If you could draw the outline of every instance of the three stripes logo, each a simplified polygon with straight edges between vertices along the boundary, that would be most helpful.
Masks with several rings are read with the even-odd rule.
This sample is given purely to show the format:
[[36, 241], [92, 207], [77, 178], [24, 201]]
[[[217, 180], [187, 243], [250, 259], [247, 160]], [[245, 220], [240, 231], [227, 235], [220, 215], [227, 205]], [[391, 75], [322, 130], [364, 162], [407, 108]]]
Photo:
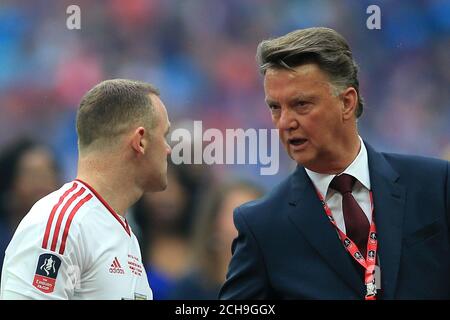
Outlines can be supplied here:
[[109, 269], [110, 274], [111, 273], [118, 274], [124, 274], [124, 270], [121, 266], [117, 258], [118, 257], [115, 257]]

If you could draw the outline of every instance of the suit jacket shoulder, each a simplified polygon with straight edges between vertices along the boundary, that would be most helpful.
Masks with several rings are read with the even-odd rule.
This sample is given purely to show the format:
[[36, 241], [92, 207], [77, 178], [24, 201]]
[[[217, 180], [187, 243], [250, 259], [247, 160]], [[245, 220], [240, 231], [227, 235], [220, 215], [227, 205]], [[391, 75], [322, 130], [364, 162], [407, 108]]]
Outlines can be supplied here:
[[436, 176], [445, 177], [447, 173], [449, 162], [445, 160], [427, 157], [390, 153], [381, 153], [385, 158], [398, 173], [402, 178], [402, 176], [413, 175], [422, 178], [430, 177], [436, 178]]

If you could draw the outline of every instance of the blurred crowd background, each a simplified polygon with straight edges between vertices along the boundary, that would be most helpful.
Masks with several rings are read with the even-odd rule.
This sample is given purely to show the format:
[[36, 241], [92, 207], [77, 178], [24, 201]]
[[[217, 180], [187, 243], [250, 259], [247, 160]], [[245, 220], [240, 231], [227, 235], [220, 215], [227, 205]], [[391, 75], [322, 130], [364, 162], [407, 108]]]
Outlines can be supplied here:
[[[348, 39], [360, 68], [361, 91], [367, 106], [359, 122], [360, 136], [380, 150], [450, 159], [450, 0], [414, 1], [364, 1], [238, 0], [210, 1], [184, 0], [24, 1], [0, 0], [0, 260], [17, 225], [35, 201], [75, 177], [77, 156], [75, 125], [75, 115], [81, 95], [103, 79], [126, 78], [146, 81], [159, 87], [174, 128], [191, 128], [193, 120], [202, 120], [204, 128], [232, 129], [241, 128], [271, 129], [270, 115], [265, 105], [262, 81], [255, 64], [255, 49], [261, 40], [281, 35], [298, 28], [321, 26], [334, 28]], [[155, 299], [215, 299], [226, 272], [232, 239], [236, 236], [232, 220], [232, 208], [259, 197], [289, 174], [295, 166], [280, 149], [280, 171], [274, 176], [260, 176], [258, 165], [171, 165], [169, 169], [169, 187], [165, 192], [144, 195], [127, 217], [140, 241], [143, 258]], [[66, 9], [71, 3], [81, 7], [81, 30], [68, 30]], [[381, 8], [381, 30], [368, 30], [366, 7], [375, 3]]]

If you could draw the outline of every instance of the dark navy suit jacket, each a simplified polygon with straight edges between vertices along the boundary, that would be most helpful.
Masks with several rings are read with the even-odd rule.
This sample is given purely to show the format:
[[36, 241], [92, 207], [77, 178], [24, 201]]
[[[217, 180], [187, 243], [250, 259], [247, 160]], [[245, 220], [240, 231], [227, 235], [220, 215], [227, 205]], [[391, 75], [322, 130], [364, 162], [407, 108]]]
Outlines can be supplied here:
[[[226, 281], [219, 294], [220, 299], [364, 299], [365, 286], [349, 255], [338, 238], [337, 232], [329, 221], [316, 194], [312, 183], [303, 167], [299, 166], [293, 174], [263, 198], [237, 208], [234, 212], [234, 222], [239, 233], [232, 245], [233, 256], [230, 263]], [[368, 155], [370, 177], [374, 200], [374, 215], [378, 236], [378, 250], [381, 272], [381, 299], [450, 299], [450, 251], [449, 236], [450, 214], [450, 170], [448, 162], [434, 159], [377, 152], [366, 143]]]

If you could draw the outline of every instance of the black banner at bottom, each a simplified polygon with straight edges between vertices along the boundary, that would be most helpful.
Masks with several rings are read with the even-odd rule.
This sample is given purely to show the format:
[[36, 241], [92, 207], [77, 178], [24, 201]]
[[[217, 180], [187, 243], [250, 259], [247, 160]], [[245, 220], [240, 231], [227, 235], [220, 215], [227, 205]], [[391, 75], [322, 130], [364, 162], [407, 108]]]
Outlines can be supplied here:
[[[257, 301], [205, 301], [191, 300], [187, 301], [169, 300], [165, 301], [52, 301], [0, 301], [0, 307], [5, 311], [11, 311], [15, 316], [26, 310], [37, 310], [49, 312], [53, 312], [60, 308], [65, 312], [70, 310], [70, 314], [74, 316], [79, 313], [85, 315], [93, 316], [98, 314], [102, 317], [111, 314], [114, 319], [121, 317], [138, 317], [142, 319], [166, 319], [170, 320], [211, 319], [255, 319], [262, 320], [315, 318], [329, 314], [333, 316], [345, 314], [349, 316], [353, 315], [357, 316], [369, 310], [371, 315], [385, 317], [386, 313], [386, 308], [399, 310], [403, 313], [407, 311], [413, 313], [424, 310], [435, 310], [439, 305], [447, 309], [447, 302], [443, 301], [438, 303], [427, 301], [279, 301], [275, 300]], [[30, 304], [30, 308], [25, 307]]]

